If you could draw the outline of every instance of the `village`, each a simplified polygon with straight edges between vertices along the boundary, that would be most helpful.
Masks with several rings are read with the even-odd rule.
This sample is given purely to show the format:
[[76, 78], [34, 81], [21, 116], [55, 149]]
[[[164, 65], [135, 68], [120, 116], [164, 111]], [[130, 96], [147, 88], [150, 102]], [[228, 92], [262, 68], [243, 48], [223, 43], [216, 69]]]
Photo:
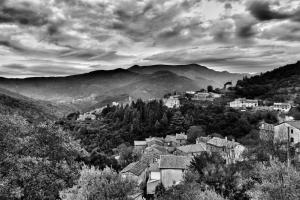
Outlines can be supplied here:
[[[187, 133], [183, 132], [178, 133], [164, 137], [149, 137], [144, 140], [134, 140], [133, 145], [133, 151], [135, 155], [138, 155], [139, 159], [129, 164], [120, 171], [121, 176], [135, 181], [140, 185], [144, 185], [147, 197], [154, 197], [157, 186], [161, 184], [166, 189], [179, 184], [183, 181], [185, 173], [194, 157], [204, 152], [211, 153], [218, 153], [226, 162], [226, 164], [231, 164], [244, 160], [244, 155], [247, 151], [247, 147], [243, 145], [231, 138], [223, 137], [217, 134], [213, 136], [211, 135], [196, 138], [196, 143], [189, 143]], [[278, 124], [271, 124], [261, 121], [258, 128], [260, 139], [268, 142], [284, 144], [284, 149], [288, 152], [290, 148], [294, 148], [296, 153], [287, 159], [300, 164], [300, 121], [296, 120], [288, 114], [296, 105], [292, 102], [268, 102], [257, 99], [237, 98], [233, 100], [226, 102], [226, 107], [241, 112], [251, 112], [253, 113], [261, 111], [277, 113], [278, 120]], [[165, 95], [162, 101], [164, 106], [170, 109], [179, 109], [183, 104], [190, 103], [205, 107], [212, 104], [218, 104], [220, 100], [230, 92], [231, 82], [225, 84], [223, 89], [219, 90], [207, 89], [202, 89], [199, 91], [189, 91]], [[90, 112], [79, 115], [77, 120], [82, 121], [96, 120], [97, 114], [102, 112], [104, 107]], [[137, 193], [132, 197], [137, 200], [143, 199], [143, 191], [137, 188]], [[123, 103], [113, 102], [111, 106], [123, 106]], [[134, 101], [129, 96], [129, 100], [124, 105], [129, 105]], [[120, 156], [116, 154], [115, 158], [118, 160]], [[154, 100], [152, 98], [149, 102]]]

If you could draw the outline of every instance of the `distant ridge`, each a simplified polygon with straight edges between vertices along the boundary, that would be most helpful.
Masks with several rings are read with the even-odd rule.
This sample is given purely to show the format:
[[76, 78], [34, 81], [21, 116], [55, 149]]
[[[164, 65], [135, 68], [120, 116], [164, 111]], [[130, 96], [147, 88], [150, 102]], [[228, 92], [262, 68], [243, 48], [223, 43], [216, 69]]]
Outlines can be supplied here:
[[134, 99], [141, 98], [146, 100], [154, 98], [161, 98], [164, 94], [175, 91], [197, 90], [211, 85], [215, 87], [223, 87], [223, 84], [229, 81], [235, 82], [244, 76], [240, 74], [233, 74], [226, 72], [218, 72], [203, 66], [194, 64], [188, 65], [164, 65], [142, 66], [135, 65], [127, 69], [118, 68], [113, 70], [99, 70], [86, 73], [61, 77], [37, 77], [20, 79], [12, 78], [0, 78], [0, 87], [15, 93], [38, 100], [49, 101], [58, 104], [66, 104], [69, 106], [74, 106], [80, 110], [85, 110], [96, 105], [101, 106], [106, 105], [109, 99], [121, 99], [130, 96]]

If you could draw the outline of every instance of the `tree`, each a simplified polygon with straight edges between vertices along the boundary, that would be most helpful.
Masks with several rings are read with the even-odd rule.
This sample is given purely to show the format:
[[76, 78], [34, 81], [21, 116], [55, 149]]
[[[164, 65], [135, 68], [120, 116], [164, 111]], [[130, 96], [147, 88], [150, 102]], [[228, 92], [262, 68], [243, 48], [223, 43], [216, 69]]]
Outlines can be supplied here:
[[77, 184], [71, 188], [64, 190], [60, 192], [60, 197], [64, 200], [130, 200], [129, 196], [134, 194], [135, 190], [137, 186], [135, 182], [129, 179], [121, 177], [117, 172], [110, 168], [105, 168], [104, 170], [100, 170], [93, 167], [90, 168], [84, 165], [81, 171], [80, 176]]
[[179, 111], [175, 112], [175, 113], [171, 119], [170, 124], [170, 128], [172, 133], [184, 132], [185, 131], [184, 128], [184, 121], [185, 121], [184, 117], [180, 111]]
[[213, 86], [209, 85], [207, 87], [207, 92], [213, 92]]
[[188, 142], [193, 144], [194, 143], [195, 143], [197, 138], [200, 137], [206, 136], [206, 134], [202, 127], [203, 126], [190, 126], [190, 127], [187, 132], [187, 138]]
[[254, 188], [248, 191], [249, 196], [253, 199], [276, 200], [289, 200], [300, 199], [300, 173], [293, 167], [288, 168], [286, 164], [287, 163], [283, 163], [276, 159], [274, 159], [267, 163], [260, 163], [256, 165], [255, 171], [260, 179], [260, 181], [257, 181]]
[[48, 124], [30, 125], [25, 120], [20, 117], [14, 116], [6, 116], [0, 115], [0, 153], [1, 157], [0, 162], [0, 175], [1, 179], [0, 190], [0, 194], [7, 198], [27, 200], [47, 199], [54, 200], [58, 198], [59, 191], [74, 184], [78, 176], [79, 166], [75, 159], [85, 155], [84, 151], [77, 142], [73, 140], [69, 134], [53, 124], [49, 123]]
[[245, 185], [240, 182], [241, 176], [235, 165], [226, 165], [225, 160], [217, 153], [213, 153], [203, 152], [203, 153], [193, 158], [190, 166], [190, 170], [194, 171], [200, 177], [195, 181], [201, 185], [206, 185], [210, 188], [216, 191], [220, 195], [229, 199], [236, 200], [245, 200], [249, 199], [246, 193], [246, 189], [249, 187], [246, 183]]

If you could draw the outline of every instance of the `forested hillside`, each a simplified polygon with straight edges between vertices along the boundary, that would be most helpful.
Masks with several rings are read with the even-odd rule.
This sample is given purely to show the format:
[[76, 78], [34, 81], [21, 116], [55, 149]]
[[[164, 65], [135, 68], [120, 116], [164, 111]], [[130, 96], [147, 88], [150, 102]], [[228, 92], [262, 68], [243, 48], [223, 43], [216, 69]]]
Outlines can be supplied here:
[[278, 101], [282, 102], [295, 99], [297, 92], [299, 95], [300, 89], [300, 62], [284, 66], [262, 74], [248, 78], [246, 76], [244, 79], [237, 82], [236, 89], [238, 95], [249, 98], [259, 98], [274, 101]]
[[29, 121], [37, 123], [48, 120], [56, 120], [61, 117], [62, 117], [69, 112], [71, 112], [71, 109], [64, 106], [57, 106], [45, 101], [40, 101], [34, 100], [12, 92], [0, 88], [0, 114], [8, 115], [16, 114], [23, 117]]

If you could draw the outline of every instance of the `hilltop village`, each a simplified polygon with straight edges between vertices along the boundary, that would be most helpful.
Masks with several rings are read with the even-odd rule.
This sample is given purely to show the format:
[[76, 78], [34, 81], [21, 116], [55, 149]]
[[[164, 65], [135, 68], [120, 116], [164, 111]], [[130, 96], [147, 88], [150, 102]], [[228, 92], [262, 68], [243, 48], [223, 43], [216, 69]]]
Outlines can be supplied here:
[[[93, 125], [97, 121], [103, 121], [103, 112], [107, 116], [113, 113], [123, 112], [135, 122], [130, 126], [130, 131], [134, 135], [139, 125], [134, 120], [136, 114], [141, 117], [139, 112], [147, 112], [144, 120], [148, 123], [147, 116], [152, 118], [154, 124], [150, 126], [148, 132], [138, 136], [134, 136], [122, 144], [110, 151], [112, 156], [117, 162], [119, 173], [123, 178], [135, 181], [139, 186], [131, 197], [135, 199], [153, 199], [157, 194], [158, 188], [169, 189], [184, 182], [186, 173], [190, 170], [191, 163], [195, 157], [205, 154], [211, 155], [216, 153], [224, 161], [224, 165], [231, 166], [249, 160], [249, 152], [257, 151], [258, 147], [253, 143], [257, 142], [280, 146], [281, 155], [290, 163], [296, 166], [300, 163], [300, 121], [292, 117], [293, 110], [297, 110], [299, 105], [293, 102], [273, 102], [256, 99], [249, 99], [242, 97], [234, 97], [231, 83], [226, 83], [223, 89], [215, 89], [211, 87], [197, 91], [176, 92], [167, 94], [161, 99], [151, 99], [145, 102], [139, 100], [135, 101], [130, 98], [124, 103], [114, 102], [110, 105], [87, 113], [77, 114], [75, 119], [80, 123], [80, 127]], [[195, 118], [182, 114], [182, 110], [186, 109], [190, 112], [188, 107], [200, 109], [202, 112], [222, 112], [223, 117], [230, 115], [238, 115], [242, 118], [247, 117], [246, 121], [239, 121], [236, 125], [231, 122], [238, 119], [231, 119], [223, 125], [223, 129], [228, 129], [230, 125], [234, 129], [238, 129], [236, 135], [232, 130], [230, 135], [211, 130], [204, 120], [202, 124], [195, 122]], [[152, 109], [156, 110], [155, 106], [159, 109], [163, 109], [165, 113], [160, 113], [161, 119], [156, 121], [151, 114]], [[138, 113], [129, 114], [125, 109], [136, 108]], [[265, 156], [272, 156], [269, 149], [261, 152]], [[260, 155], [256, 153], [252, 158], [259, 159]], [[168, 119], [168, 112], [173, 112], [173, 116]], [[219, 126], [220, 121], [211, 126]], [[164, 130], [167, 126], [173, 130]], [[219, 111], [215, 111], [217, 108], [223, 108]], [[103, 147], [104, 152], [108, 150]], [[69, 116], [70, 119], [75, 116]], [[151, 109], [147, 111], [143, 109]]]

